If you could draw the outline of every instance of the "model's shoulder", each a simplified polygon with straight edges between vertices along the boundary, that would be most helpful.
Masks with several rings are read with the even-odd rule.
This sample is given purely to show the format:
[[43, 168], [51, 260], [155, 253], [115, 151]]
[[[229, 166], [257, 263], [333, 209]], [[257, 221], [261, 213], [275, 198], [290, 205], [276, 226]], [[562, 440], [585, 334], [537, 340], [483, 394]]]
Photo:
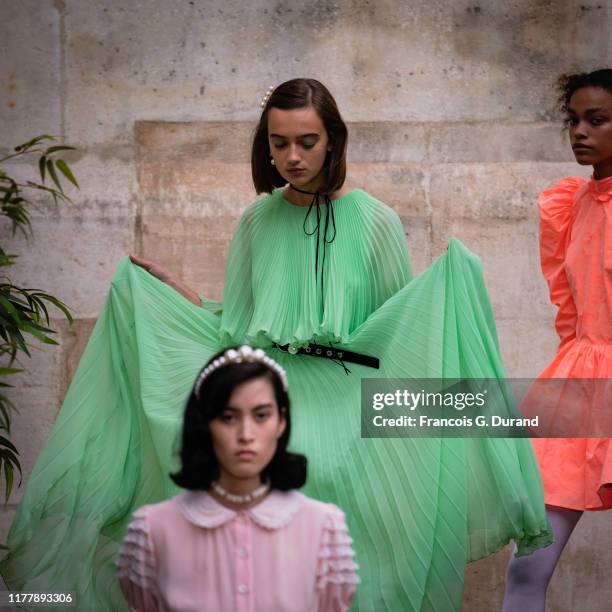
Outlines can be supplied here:
[[253, 201], [243, 212], [240, 218], [240, 223], [249, 223], [258, 218], [263, 213], [269, 210], [275, 204], [277, 204], [280, 196], [277, 191], [270, 194], [265, 194]]
[[317, 516], [324, 520], [329, 519], [330, 517], [344, 520], [344, 512], [336, 505], [330, 502], [325, 502], [311, 498], [299, 492], [295, 492], [295, 495], [299, 495], [301, 499], [300, 500], [301, 510], [314, 516]]
[[364, 190], [359, 188], [354, 188], [346, 197], [352, 197], [352, 199], [361, 205], [369, 207], [378, 211], [383, 215], [391, 217], [397, 217], [397, 214], [392, 207], [387, 204], [375, 196]]
[[577, 176], [572, 176], [563, 178], [542, 191], [538, 199], [540, 206], [545, 205], [551, 202], [560, 203], [564, 203], [568, 205], [572, 203], [578, 191], [587, 185], [587, 181], [583, 177]]
[[363, 215], [367, 216], [373, 224], [373, 228], [385, 234], [389, 232], [404, 234], [403, 224], [397, 212], [391, 206], [365, 191], [361, 189], [354, 189], [350, 194], [354, 194], [355, 208]]
[[575, 203], [579, 200], [583, 191], [587, 186], [587, 181], [581, 177], [567, 177], [562, 179], [540, 193], [537, 202], [539, 208], [541, 221], [551, 227], [555, 227], [561, 230], [571, 218]]
[[171, 517], [177, 515], [179, 511], [177, 502], [178, 496], [177, 496], [158, 503], [145, 505], [137, 509], [133, 515], [134, 521], [147, 522], [145, 523], [151, 524], [167, 520]]
[[279, 189], [277, 189], [271, 193], [262, 194], [248, 206], [245, 212], [250, 211], [256, 211], [277, 202], [282, 197]]

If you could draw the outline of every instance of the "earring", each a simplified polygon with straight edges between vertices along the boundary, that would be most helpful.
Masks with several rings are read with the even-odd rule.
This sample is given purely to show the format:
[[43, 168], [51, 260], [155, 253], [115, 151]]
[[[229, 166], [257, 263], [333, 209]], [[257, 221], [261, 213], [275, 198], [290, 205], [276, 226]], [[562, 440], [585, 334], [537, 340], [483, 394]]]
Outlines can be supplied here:
[[271, 157], [270, 160], [271, 165], [275, 165], [275, 161], [274, 158]]

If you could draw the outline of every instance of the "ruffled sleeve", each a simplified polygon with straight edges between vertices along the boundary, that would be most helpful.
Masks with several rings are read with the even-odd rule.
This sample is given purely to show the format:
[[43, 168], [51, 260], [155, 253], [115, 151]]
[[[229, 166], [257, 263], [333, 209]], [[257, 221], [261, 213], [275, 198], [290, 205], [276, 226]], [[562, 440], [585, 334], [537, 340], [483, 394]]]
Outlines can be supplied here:
[[324, 524], [318, 560], [316, 581], [317, 597], [317, 603], [316, 612], [343, 612], [349, 610], [359, 581], [356, 571], [358, 567], [354, 560], [354, 552], [351, 545], [352, 541], [348, 531], [343, 512], [334, 505]]
[[135, 512], [122, 545], [117, 563], [119, 570], [118, 574], [122, 590], [132, 612], [157, 612], [159, 608], [156, 578], [156, 567], [154, 551], [147, 518], [147, 508], [146, 506]]
[[551, 302], [558, 307], [555, 326], [562, 345], [575, 336], [577, 313], [566, 274], [564, 264], [572, 227], [574, 199], [577, 191], [586, 181], [580, 177], [571, 177], [563, 179], [541, 193], [538, 202], [540, 213], [540, 255], [542, 272], [548, 284]]

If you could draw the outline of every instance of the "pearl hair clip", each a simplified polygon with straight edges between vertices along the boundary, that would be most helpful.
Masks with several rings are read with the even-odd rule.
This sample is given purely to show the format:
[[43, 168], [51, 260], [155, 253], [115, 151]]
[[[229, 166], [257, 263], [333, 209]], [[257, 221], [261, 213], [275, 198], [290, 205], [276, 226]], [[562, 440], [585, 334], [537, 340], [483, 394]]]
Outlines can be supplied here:
[[277, 362], [270, 357], [260, 348], [255, 349], [247, 345], [243, 345], [236, 349], [229, 349], [221, 356], [216, 359], [203, 370], [196, 381], [195, 386], [195, 395], [199, 398], [200, 389], [204, 380], [216, 370], [227, 365], [232, 363], [253, 362], [258, 362], [266, 366], [277, 374], [280, 379], [284, 389], [286, 392], [288, 386], [286, 372]]
[[264, 109], [267, 103], [267, 102], [271, 95], [274, 90], [274, 86], [270, 86], [261, 101], [260, 106]]

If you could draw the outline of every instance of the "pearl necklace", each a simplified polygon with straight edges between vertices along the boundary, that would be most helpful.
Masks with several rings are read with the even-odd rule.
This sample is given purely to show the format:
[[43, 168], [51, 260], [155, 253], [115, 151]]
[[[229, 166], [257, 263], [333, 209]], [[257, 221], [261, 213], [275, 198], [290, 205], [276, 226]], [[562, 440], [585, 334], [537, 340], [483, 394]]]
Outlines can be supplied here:
[[239, 495], [230, 493], [217, 482], [216, 481], [211, 483], [211, 487], [218, 496], [234, 504], [245, 504], [253, 501], [263, 496], [269, 491], [270, 487], [269, 483], [265, 483], [248, 493]]

